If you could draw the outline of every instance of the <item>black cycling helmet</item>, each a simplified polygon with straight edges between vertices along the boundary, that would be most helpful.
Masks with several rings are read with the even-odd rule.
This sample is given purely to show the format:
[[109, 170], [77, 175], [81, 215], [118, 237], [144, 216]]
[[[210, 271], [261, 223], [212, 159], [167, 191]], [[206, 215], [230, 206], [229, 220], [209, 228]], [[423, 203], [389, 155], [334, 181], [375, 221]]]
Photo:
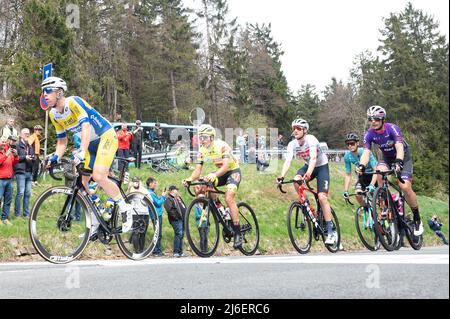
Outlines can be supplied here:
[[359, 138], [357, 134], [352, 132], [346, 135], [345, 142], [351, 141], [355, 141], [358, 142], [359, 140]]

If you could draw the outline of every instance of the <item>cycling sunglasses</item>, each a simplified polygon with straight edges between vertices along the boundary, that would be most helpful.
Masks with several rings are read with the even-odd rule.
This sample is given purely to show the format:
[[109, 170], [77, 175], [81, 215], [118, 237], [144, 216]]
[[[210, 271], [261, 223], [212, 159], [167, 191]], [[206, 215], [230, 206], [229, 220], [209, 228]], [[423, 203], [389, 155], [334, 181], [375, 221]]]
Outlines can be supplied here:
[[199, 138], [200, 142], [201, 141], [209, 140], [210, 138], [210, 136], [206, 135], [200, 135]]
[[49, 93], [57, 91], [60, 89], [58, 88], [45, 88], [41, 90], [43, 91], [42, 92], [47, 94], [51, 94]]
[[373, 117], [368, 117], [368, 121], [370, 122], [375, 121], [381, 121], [382, 119], [383, 118]]
[[299, 130], [299, 131], [303, 130], [303, 127], [299, 126], [293, 126], [292, 128], [293, 132], [295, 130]]
[[346, 142], [346, 146], [348, 147], [350, 146], [354, 146], [358, 143], [354, 142]]

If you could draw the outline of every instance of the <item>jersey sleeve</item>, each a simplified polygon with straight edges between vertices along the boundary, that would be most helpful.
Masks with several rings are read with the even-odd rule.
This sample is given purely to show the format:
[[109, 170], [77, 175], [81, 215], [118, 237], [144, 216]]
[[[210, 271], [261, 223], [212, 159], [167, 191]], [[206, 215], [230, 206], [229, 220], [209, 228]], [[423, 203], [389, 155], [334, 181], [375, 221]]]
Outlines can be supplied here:
[[51, 121], [55, 128], [56, 134], [57, 139], [61, 138], [65, 138], [67, 135], [66, 131], [63, 126], [56, 121], [55, 121], [51, 112], [50, 111], [49, 116]]
[[294, 157], [294, 141], [292, 141], [288, 144], [287, 148], [286, 159], [286, 161], [292, 161], [292, 160]]
[[393, 124], [391, 126], [391, 134], [395, 142], [403, 142], [404, 140], [404, 139], [399, 127], [397, 125]]
[[350, 157], [348, 152], [346, 152], [344, 156], [345, 169], [346, 173], [351, 173], [351, 164]]
[[370, 131], [367, 131], [365, 135], [364, 136], [363, 142], [364, 148], [365, 149], [371, 150], [369, 149], [371, 149], [372, 139], [372, 134], [371, 136]]

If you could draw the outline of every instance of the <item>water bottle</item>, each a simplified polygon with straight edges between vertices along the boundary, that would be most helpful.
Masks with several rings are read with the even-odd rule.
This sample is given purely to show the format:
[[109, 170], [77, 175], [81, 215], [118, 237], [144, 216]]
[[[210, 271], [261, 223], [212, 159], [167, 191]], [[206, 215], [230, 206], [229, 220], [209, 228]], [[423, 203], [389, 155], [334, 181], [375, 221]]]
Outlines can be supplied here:
[[112, 216], [112, 211], [114, 207], [114, 203], [115, 204], [111, 197], [106, 202], [104, 206], [104, 211], [102, 216], [105, 221], [108, 221]]
[[391, 196], [394, 203], [396, 203], [397, 207], [398, 207], [399, 215], [402, 216], [403, 214], [403, 201], [401, 197], [396, 193], [392, 193]]
[[96, 195], [95, 194], [91, 196], [92, 200], [93, 201], [95, 205], [98, 209], [100, 213], [101, 216], [104, 213], [105, 209], [102, 203], [101, 202], [100, 198]]
[[225, 209], [219, 200], [216, 201], [216, 206], [219, 211], [225, 220], [226, 216], [227, 213]]
[[225, 210], [225, 212], [224, 219], [227, 220], [231, 220], [230, 208], [229, 210], [228, 206]]

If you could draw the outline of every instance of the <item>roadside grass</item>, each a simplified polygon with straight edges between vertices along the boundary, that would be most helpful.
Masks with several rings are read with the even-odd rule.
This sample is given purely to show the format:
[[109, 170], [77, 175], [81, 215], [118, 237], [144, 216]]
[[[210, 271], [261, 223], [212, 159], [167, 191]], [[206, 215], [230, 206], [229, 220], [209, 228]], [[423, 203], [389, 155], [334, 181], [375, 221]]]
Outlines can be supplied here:
[[[286, 215], [290, 202], [297, 198], [292, 185], [285, 185], [286, 194], [280, 193], [276, 186], [275, 180], [281, 169], [282, 162], [278, 161], [278, 167], [270, 167], [268, 172], [258, 172], [253, 164], [241, 165], [242, 175], [242, 180], [236, 201], [244, 201], [251, 205], [257, 216], [260, 229], [260, 244], [257, 254], [297, 254], [289, 240], [286, 222]], [[344, 250], [366, 249], [359, 241], [354, 224], [354, 213], [357, 207], [356, 200], [354, 206], [347, 205], [342, 198], [342, 194], [345, 172], [343, 163], [330, 163], [330, 169], [331, 179], [329, 196], [331, 205], [337, 214], [341, 228], [342, 242]], [[0, 261], [18, 261], [43, 260], [37, 255], [28, 253], [33, 251], [28, 231], [28, 220], [23, 218], [14, 218], [13, 203], [10, 215], [12, 226], [0, 226]], [[440, 239], [428, 228], [427, 221], [433, 214], [438, 215], [444, 226], [443, 231], [448, 238], [449, 207], [448, 198], [444, 200], [423, 196], [418, 197], [425, 229], [424, 236], [424, 246], [441, 245]], [[179, 193], [188, 206], [193, 199], [181, 185], [181, 181], [190, 176], [192, 171], [184, 170], [173, 173], [153, 173], [146, 164], [140, 170], [130, 167], [130, 178], [136, 176], [145, 184], [146, 179], [152, 175], [158, 182], [157, 194], [161, 194], [164, 187], [175, 185], [180, 189]], [[105, 259], [125, 258], [118, 248], [114, 238], [110, 245], [104, 245], [97, 241], [88, 245], [81, 258], [86, 259], [100, 258]], [[172, 256], [173, 242], [173, 229], [168, 221], [166, 211], [163, 215], [163, 225], [162, 248], [167, 256]], [[45, 181], [41, 179], [38, 186], [32, 188], [31, 210], [36, 199], [41, 192], [49, 187], [63, 184], [48, 177]], [[232, 248], [232, 243], [226, 244], [221, 237], [216, 256], [241, 255]], [[322, 242], [313, 241], [312, 252], [326, 251]], [[286, 178], [292, 178], [302, 163], [294, 162]], [[192, 256], [194, 255], [185, 238], [183, 244], [186, 251]], [[206, 173], [216, 170], [212, 165], [206, 165], [202, 173]], [[105, 201], [107, 196], [100, 192], [100, 197]], [[310, 184], [315, 187], [314, 181]], [[53, 205], [50, 201], [47, 205]]]

